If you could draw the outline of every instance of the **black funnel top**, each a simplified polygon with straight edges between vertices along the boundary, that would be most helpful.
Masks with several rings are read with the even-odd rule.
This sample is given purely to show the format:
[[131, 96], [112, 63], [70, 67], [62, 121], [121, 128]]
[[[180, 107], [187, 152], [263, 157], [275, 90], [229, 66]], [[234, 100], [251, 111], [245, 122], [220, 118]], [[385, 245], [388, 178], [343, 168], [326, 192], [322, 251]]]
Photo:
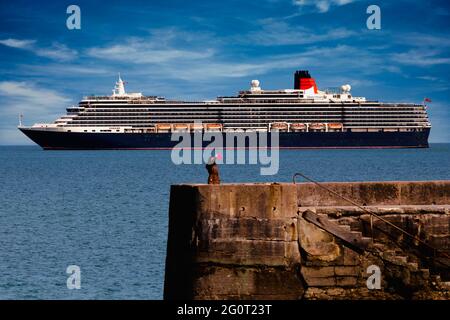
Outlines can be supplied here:
[[300, 86], [300, 79], [305, 78], [311, 78], [309, 71], [305, 70], [298, 70], [295, 72], [294, 79], [294, 89], [298, 89]]
[[295, 76], [301, 78], [311, 78], [310, 73], [309, 75], [309, 71], [305, 70], [298, 70], [295, 72]]

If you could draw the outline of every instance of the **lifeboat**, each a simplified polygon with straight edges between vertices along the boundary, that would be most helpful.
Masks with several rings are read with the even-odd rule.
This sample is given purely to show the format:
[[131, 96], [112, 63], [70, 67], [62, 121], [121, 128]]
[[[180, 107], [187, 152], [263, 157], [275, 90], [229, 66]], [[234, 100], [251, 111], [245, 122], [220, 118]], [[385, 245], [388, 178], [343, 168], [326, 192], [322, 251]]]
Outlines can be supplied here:
[[342, 123], [329, 123], [328, 126], [329, 129], [332, 130], [341, 130], [343, 127]]
[[192, 131], [202, 131], [203, 129], [203, 124], [195, 123], [194, 123], [190, 125]]
[[288, 129], [288, 124], [284, 122], [276, 122], [271, 124], [271, 130], [282, 131], [287, 131]]
[[156, 124], [155, 127], [157, 132], [169, 132], [171, 129], [171, 125], [169, 124]]
[[290, 126], [291, 131], [305, 131], [306, 129], [306, 125], [303, 123], [292, 123]]
[[310, 123], [309, 129], [312, 130], [325, 130], [325, 124], [321, 123], [312, 123], [311, 125]]
[[222, 124], [210, 123], [212, 124], [206, 124], [206, 129], [209, 131], [222, 131]]
[[189, 129], [189, 125], [187, 124], [174, 124], [173, 127], [173, 131], [188, 131]]

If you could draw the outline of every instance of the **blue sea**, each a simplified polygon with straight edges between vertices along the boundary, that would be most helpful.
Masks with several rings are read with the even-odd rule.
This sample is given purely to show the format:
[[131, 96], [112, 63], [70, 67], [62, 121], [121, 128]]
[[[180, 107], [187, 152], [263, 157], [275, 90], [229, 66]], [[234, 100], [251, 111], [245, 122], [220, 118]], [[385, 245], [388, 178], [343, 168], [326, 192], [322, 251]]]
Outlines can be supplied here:
[[[44, 151], [36, 146], [9, 146], [0, 148], [0, 299], [162, 299], [168, 218], [169, 192], [171, 184], [196, 182], [201, 184], [208, 179], [204, 165], [174, 165], [171, 160], [170, 151]], [[450, 144], [432, 144], [429, 149], [352, 150], [281, 150], [279, 173], [273, 176], [261, 176], [259, 165], [220, 165], [220, 172], [223, 182], [290, 182], [294, 173], [299, 171], [321, 181], [404, 180], [450, 179]], [[81, 289], [69, 290], [66, 285], [67, 277], [66, 268], [70, 265], [78, 265], [81, 271]]]

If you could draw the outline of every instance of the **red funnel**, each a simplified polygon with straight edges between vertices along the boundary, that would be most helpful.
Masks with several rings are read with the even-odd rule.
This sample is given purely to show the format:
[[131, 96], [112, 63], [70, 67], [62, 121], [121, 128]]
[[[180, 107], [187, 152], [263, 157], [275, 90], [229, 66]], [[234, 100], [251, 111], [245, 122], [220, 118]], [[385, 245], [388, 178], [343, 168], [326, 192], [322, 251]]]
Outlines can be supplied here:
[[297, 71], [295, 72], [294, 81], [294, 89], [307, 90], [313, 87], [314, 89], [314, 93], [318, 93], [318, 89], [315, 80], [310, 75], [308, 71], [302, 70], [301, 71]]

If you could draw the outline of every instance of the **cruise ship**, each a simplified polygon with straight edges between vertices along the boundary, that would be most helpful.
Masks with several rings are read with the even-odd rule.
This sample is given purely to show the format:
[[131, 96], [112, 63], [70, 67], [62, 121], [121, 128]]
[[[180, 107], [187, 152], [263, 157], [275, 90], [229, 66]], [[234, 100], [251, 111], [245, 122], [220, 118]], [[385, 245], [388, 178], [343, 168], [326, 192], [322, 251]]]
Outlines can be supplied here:
[[[249, 90], [241, 91], [235, 96], [219, 96], [215, 100], [203, 101], [189, 101], [173, 100], [157, 96], [147, 96], [140, 93], [127, 93], [120, 75], [111, 95], [107, 96], [86, 96], [78, 104], [67, 108], [67, 113], [51, 123], [37, 123], [30, 127], [19, 124], [19, 130], [44, 149], [167, 149], [175, 147], [178, 143], [177, 139], [172, 139], [173, 133], [186, 132], [190, 134], [212, 132], [222, 135], [225, 141], [228, 136], [246, 135], [252, 132], [265, 133], [269, 136], [277, 132], [279, 148], [405, 148], [428, 147], [428, 138], [431, 128], [425, 104], [401, 103], [385, 103], [367, 100], [363, 97], [354, 97], [351, 93], [351, 86], [347, 84], [337, 88], [320, 90], [307, 70], [295, 71], [293, 89], [269, 90], [262, 89], [259, 80], [252, 80]], [[205, 140], [203, 147], [210, 143]]]

